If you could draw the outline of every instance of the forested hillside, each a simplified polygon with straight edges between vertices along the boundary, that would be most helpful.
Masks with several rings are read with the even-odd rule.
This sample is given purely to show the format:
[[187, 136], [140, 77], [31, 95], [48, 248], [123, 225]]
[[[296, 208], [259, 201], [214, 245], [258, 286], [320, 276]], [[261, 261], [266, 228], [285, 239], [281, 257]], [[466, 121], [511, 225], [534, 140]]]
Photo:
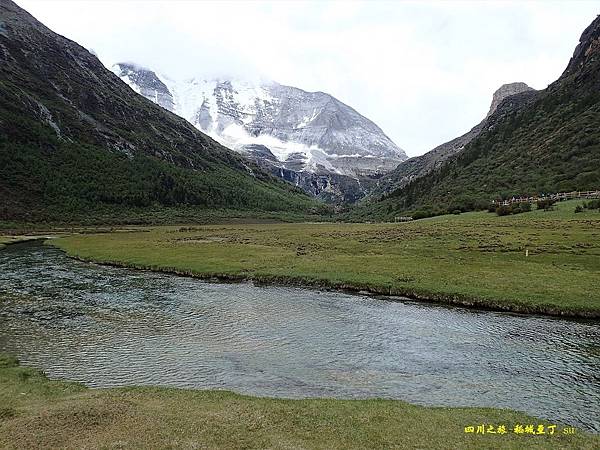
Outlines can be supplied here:
[[204, 209], [226, 208], [247, 211], [305, 214], [322, 210], [321, 206], [292, 186], [267, 174], [256, 166], [207, 137], [187, 122], [139, 95], [103, 66], [95, 56], [77, 44], [54, 33], [12, 2], [0, 0], [0, 220], [58, 221], [90, 219], [100, 210], [105, 220], [113, 210], [123, 220], [127, 220], [128, 210], [157, 210], [168, 207]]

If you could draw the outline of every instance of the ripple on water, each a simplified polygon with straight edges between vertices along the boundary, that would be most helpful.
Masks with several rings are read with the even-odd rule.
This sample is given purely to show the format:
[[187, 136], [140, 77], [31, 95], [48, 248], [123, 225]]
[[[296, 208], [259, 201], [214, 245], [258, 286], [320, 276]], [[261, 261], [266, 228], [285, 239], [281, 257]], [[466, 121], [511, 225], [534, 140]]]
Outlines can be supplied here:
[[521, 410], [540, 417], [600, 431], [600, 324], [454, 308], [292, 288], [260, 287], [247, 284], [215, 284], [170, 275], [99, 266], [71, 260], [55, 249], [31, 243], [6, 248], [0, 255], [0, 350], [18, 355], [26, 363], [43, 368], [51, 377], [65, 378], [100, 387], [140, 384], [185, 387], [229, 389], [248, 394], [296, 398], [325, 396], [345, 398], [388, 397], [429, 405], [506, 407]]

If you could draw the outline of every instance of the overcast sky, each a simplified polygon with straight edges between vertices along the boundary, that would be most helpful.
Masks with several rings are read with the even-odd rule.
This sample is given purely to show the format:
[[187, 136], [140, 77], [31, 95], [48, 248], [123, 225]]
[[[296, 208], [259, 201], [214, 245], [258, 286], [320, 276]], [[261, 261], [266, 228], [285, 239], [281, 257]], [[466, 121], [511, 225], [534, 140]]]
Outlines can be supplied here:
[[520, 80], [540, 90], [557, 78], [565, 68], [583, 30], [600, 12], [600, 1], [562, 1], [383, 2], [311, 2], [289, 1], [268, 2], [102, 0], [16, 0], [19, 4], [52, 29], [94, 51], [106, 65], [120, 61], [136, 62], [175, 78], [229, 76], [258, 78], [263, 77], [310, 91], [323, 91], [331, 94], [375, 122], [410, 156], [418, 155], [467, 131], [486, 115], [493, 92], [502, 84]]

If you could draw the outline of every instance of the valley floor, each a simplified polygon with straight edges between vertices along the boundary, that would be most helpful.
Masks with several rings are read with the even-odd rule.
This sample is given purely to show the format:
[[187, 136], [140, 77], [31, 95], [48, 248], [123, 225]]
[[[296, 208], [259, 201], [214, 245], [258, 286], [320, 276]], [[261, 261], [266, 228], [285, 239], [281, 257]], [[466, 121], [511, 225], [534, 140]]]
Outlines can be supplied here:
[[[48, 380], [41, 372], [20, 366], [15, 359], [0, 354], [0, 448], [312, 448], [515, 448], [566, 448], [591, 449], [600, 446], [600, 437], [576, 430], [575, 434], [565, 434], [565, 428], [559, 425], [549, 434], [551, 423], [508, 410], [475, 408], [442, 408], [422, 407], [391, 400], [334, 400], [325, 399], [291, 400], [248, 397], [225, 391], [211, 391], [140, 387], [112, 389], [89, 389], [80, 384]], [[543, 424], [546, 434], [514, 433], [515, 425], [532, 425], [536, 427]], [[475, 433], [478, 425], [506, 426], [506, 434]], [[474, 433], [465, 433], [465, 427], [474, 426]]]
[[[537, 211], [516, 216], [500, 217], [487, 213], [473, 213], [398, 224], [333, 224], [329, 223], [196, 225], [160, 227], [135, 227], [113, 232], [63, 235], [48, 241], [78, 258], [120, 265], [166, 271], [196, 276], [353, 289], [524, 312], [537, 312], [599, 318], [600, 294], [596, 287], [600, 272], [600, 214], [596, 211], [574, 214], [575, 202], [566, 202], [549, 212]], [[392, 400], [347, 400], [323, 399], [291, 400], [248, 397], [229, 392], [141, 387], [112, 389], [89, 389], [79, 384], [48, 380], [41, 372], [20, 366], [10, 357], [0, 355], [0, 448], [17, 448], [321, 448], [598, 448], [600, 437], [578, 431], [573, 435], [564, 434], [561, 424], [554, 435], [514, 434], [514, 425], [551, 424], [514, 411], [482, 408], [445, 408], [423, 407]], [[465, 426], [506, 425], [507, 434], [465, 433]], [[0, 238], [0, 244], [23, 239], [18, 236]]]
[[86, 260], [131, 267], [165, 271], [197, 277], [309, 286], [320, 288], [345, 289], [507, 311], [593, 318], [600, 318], [600, 292], [596, 287], [600, 274], [600, 214], [597, 210], [574, 214], [577, 201], [559, 203], [554, 211], [535, 211], [518, 215], [501, 217], [485, 212], [440, 217], [399, 224], [357, 224], [335, 223], [201, 225], [138, 228], [134, 231], [94, 234], [77, 234], [50, 241], [70, 255]]

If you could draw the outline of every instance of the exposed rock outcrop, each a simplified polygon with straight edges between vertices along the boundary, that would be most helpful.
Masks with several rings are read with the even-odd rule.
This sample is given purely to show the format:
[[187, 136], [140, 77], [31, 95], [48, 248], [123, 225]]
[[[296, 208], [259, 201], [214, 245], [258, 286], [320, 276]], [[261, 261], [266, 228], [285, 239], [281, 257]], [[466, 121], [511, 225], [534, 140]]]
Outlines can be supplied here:
[[452, 156], [459, 152], [483, 131], [492, 125], [495, 120], [512, 109], [516, 108], [533, 97], [536, 91], [523, 82], [517, 82], [503, 85], [495, 91], [489, 111], [485, 118], [478, 124], [465, 134], [438, 146], [423, 155], [409, 159], [403, 162], [393, 171], [383, 176], [376, 185], [371, 193], [372, 196], [377, 196], [405, 186], [414, 179], [424, 176], [442, 165]]

